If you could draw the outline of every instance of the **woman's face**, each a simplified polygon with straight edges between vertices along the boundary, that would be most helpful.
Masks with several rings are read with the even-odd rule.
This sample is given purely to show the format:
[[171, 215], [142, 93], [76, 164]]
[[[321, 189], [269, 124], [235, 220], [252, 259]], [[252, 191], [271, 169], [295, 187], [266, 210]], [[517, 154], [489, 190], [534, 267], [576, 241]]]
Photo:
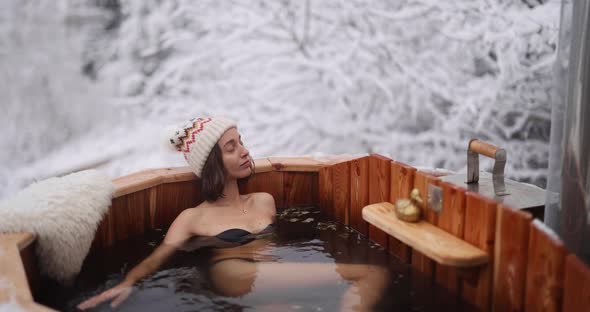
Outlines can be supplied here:
[[231, 128], [225, 132], [218, 142], [220, 148], [222, 152], [222, 157], [224, 165], [229, 177], [233, 177], [238, 179], [246, 177], [250, 175], [252, 170], [250, 161], [249, 152], [242, 144], [241, 137], [236, 128]]

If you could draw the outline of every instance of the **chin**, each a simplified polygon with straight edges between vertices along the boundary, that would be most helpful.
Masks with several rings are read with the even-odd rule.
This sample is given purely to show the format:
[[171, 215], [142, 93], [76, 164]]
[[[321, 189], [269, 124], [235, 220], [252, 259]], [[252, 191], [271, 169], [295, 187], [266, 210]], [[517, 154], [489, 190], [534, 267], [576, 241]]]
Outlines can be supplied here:
[[240, 179], [245, 178], [251, 175], [252, 170], [250, 169], [252, 168], [246, 168], [238, 171], [236, 175], [236, 178]]

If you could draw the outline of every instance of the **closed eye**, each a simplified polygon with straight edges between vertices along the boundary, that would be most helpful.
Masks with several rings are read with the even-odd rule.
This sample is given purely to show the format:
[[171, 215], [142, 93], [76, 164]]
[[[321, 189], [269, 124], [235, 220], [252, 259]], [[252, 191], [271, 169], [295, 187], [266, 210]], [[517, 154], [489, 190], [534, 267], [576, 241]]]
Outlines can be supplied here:
[[[235, 139], [232, 139], [230, 140], [224, 144], [224, 149], [228, 152], [233, 152], [235, 149], [237, 144]], [[239, 144], [243, 146], [243, 143], [241, 139], [241, 136], [239, 136], [238, 140]]]
[[234, 148], [236, 144], [235, 140], [233, 139], [230, 140], [224, 144], [224, 149], [227, 151], [232, 151]]

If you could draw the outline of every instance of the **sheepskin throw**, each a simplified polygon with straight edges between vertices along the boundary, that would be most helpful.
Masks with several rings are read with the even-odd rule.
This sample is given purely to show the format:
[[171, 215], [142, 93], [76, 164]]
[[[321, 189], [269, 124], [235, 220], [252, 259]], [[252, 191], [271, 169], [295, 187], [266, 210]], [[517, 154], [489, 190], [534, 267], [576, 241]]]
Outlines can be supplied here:
[[35, 233], [37, 237], [36, 253], [41, 273], [50, 277], [63, 284], [67, 285], [71, 283], [79, 272], [92, 242], [98, 225], [110, 205], [115, 188], [110, 178], [95, 170], [86, 170], [56, 178], [51, 178], [32, 184], [12, 197], [0, 202], [0, 232], [14, 232], [27, 231]]

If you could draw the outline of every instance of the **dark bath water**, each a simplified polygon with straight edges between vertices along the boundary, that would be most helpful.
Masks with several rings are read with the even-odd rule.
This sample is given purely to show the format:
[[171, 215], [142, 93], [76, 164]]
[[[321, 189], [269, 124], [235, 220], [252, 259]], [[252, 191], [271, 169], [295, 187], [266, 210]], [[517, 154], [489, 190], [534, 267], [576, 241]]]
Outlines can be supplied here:
[[[117, 310], [122, 311], [338, 311], [341, 307], [341, 298], [354, 282], [341, 278], [336, 272], [336, 263], [353, 264], [371, 264], [388, 268], [387, 285], [382, 289], [372, 289], [380, 298], [374, 310], [383, 311], [478, 311], [439, 286], [430, 282], [427, 278], [391, 256], [378, 245], [372, 243], [365, 237], [348, 227], [326, 219], [314, 207], [296, 207], [282, 211], [277, 217], [274, 231], [263, 238], [270, 242], [259, 252], [269, 261], [283, 263], [325, 263], [327, 271], [334, 271], [334, 280], [320, 285], [302, 285], [294, 284], [286, 289], [281, 289], [258, 291], [254, 285], [249, 293], [239, 297], [222, 296], [215, 291], [206, 273], [209, 267], [210, 250], [179, 251], [159, 270], [139, 283], [131, 295]], [[165, 233], [164, 229], [148, 232], [143, 236], [120, 242], [107, 250], [88, 256], [80, 274], [72, 288], [59, 287], [51, 282], [45, 282], [39, 302], [61, 311], [75, 311], [78, 303], [119, 283], [127, 272], [151, 253], [162, 240]], [[101, 304], [91, 311], [109, 311], [114, 310], [107, 304]], [[290, 266], [286, 275], [297, 275], [297, 270]]]

